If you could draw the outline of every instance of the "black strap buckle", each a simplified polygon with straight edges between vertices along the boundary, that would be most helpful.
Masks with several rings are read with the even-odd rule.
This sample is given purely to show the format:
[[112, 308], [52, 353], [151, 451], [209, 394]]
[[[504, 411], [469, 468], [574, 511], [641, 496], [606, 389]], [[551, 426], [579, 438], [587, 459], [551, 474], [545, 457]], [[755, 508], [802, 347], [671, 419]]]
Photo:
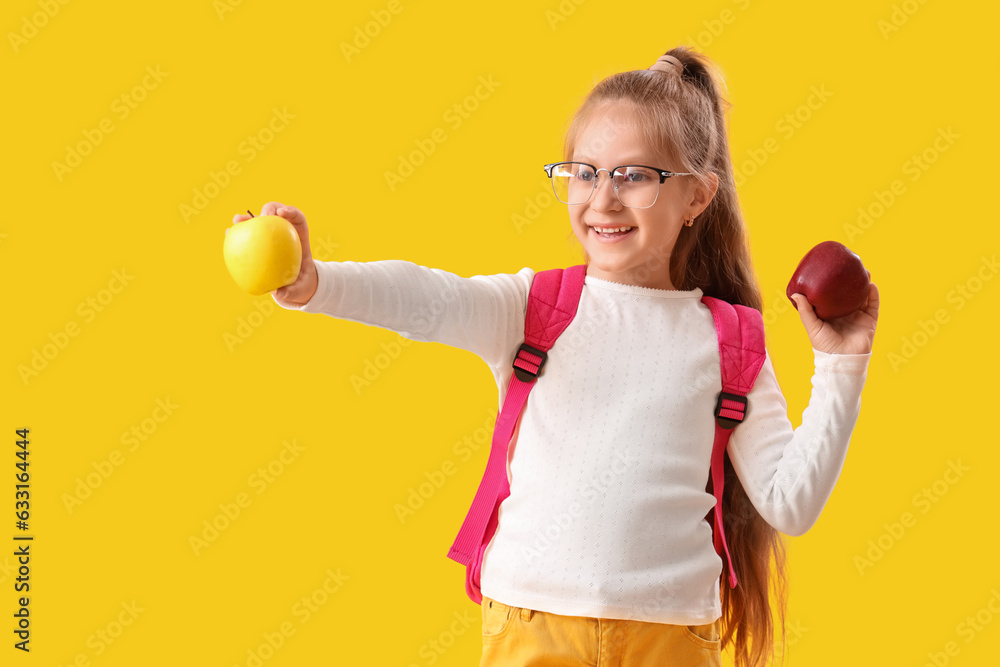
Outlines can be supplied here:
[[[538, 374], [544, 365], [547, 358], [546, 352], [531, 346], [526, 343], [522, 343], [519, 347], [513, 363], [514, 375], [523, 382], [530, 382], [537, 378]], [[536, 363], [532, 358], [522, 357], [522, 352], [526, 352], [537, 357], [540, 357], [540, 361]]]
[[723, 428], [728, 430], [732, 429], [744, 420], [748, 405], [747, 397], [722, 391], [718, 396], [715, 411], [715, 416], [718, 424]]

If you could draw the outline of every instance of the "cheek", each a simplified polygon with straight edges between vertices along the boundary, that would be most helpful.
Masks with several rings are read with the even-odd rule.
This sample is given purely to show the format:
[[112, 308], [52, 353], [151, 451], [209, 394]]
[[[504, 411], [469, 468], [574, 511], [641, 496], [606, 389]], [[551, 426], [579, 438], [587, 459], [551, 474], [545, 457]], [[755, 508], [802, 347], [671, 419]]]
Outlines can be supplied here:
[[640, 219], [640, 223], [650, 228], [662, 231], [671, 225], [671, 221], [675, 215], [666, 206], [665, 208], [649, 212]]

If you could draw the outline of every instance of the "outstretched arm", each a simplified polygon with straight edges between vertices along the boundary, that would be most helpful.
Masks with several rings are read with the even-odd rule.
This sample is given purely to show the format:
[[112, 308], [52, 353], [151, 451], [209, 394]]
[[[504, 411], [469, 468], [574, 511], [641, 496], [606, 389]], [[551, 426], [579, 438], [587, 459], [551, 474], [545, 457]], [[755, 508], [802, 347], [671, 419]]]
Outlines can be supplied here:
[[290, 303], [273, 294], [275, 301], [284, 308], [324, 314], [341, 319], [389, 329], [415, 341], [438, 342], [470, 351], [481, 357], [491, 366], [510, 364], [510, 352], [522, 338], [527, 299], [534, 272], [526, 267], [515, 274], [478, 275], [467, 278], [439, 269], [426, 267], [404, 260], [386, 260], [367, 262], [340, 261], [324, 262], [312, 258], [318, 277], [316, 291], [304, 305]]

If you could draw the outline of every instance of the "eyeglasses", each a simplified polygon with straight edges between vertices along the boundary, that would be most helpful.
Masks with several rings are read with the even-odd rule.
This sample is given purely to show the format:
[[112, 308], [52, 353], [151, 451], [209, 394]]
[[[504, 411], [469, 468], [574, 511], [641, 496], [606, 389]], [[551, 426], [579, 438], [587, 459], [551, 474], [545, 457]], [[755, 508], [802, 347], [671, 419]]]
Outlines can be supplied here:
[[572, 205], [586, 203], [597, 188], [598, 172], [605, 171], [611, 175], [613, 188], [619, 200], [624, 206], [632, 208], [647, 208], [652, 206], [657, 199], [660, 186], [668, 177], [684, 175], [695, 175], [688, 172], [674, 172], [642, 165], [622, 165], [609, 172], [603, 168], [599, 169], [590, 164], [579, 162], [560, 162], [543, 165], [543, 168], [551, 180], [554, 193], [561, 202]]

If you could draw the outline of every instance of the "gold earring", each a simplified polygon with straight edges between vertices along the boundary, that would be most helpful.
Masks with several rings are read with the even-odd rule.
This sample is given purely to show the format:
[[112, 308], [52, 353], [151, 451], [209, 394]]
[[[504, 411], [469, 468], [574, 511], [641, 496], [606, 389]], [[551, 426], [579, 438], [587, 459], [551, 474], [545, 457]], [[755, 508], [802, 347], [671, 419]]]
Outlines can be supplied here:
[[693, 225], [693, 219], [695, 218], [691, 218], [686, 221], [685, 221], [684, 225], [689, 227]]

